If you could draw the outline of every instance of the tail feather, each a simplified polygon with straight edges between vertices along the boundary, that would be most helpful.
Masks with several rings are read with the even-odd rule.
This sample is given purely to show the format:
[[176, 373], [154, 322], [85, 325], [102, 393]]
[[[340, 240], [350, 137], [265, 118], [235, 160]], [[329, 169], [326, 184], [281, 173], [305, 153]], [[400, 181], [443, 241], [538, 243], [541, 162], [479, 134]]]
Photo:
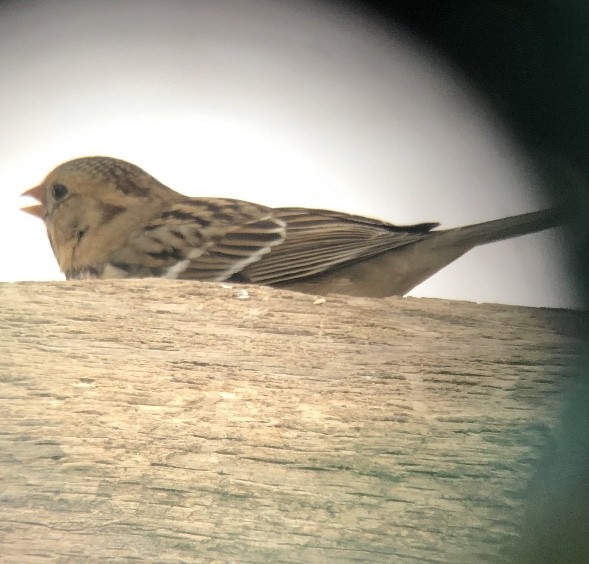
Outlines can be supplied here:
[[565, 214], [559, 209], [548, 209], [485, 222], [437, 232], [450, 235], [471, 246], [480, 245], [541, 231], [564, 223], [566, 219]]
[[380, 297], [405, 294], [413, 288], [476, 246], [539, 231], [562, 224], [567, 220], [567, 215], [558, 210], [544, 210], [468, 226], [445, 230], [432, 230], [424, 237], [409, 244], [397, 247], [364, 260], [342, 265], [317, 275], [277, 284], [296, 291], [325, 294], [329, 292], [359, 296]]

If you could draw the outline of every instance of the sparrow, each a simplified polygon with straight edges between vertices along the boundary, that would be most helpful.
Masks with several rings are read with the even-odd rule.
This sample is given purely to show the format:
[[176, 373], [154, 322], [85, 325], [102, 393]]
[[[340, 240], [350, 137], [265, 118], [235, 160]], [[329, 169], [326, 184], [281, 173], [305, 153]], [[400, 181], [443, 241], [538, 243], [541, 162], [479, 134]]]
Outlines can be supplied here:
[[333, 211], [294, 207], [274, 208], [235, 199], [204, 197], [187, 197], [169, 188], [135, 165], [112, 157], [94, 156], [71, 160], [58, 166], [37, 186], [22, 194], [36, 199], [40, 203], [22, 209], [44, 221], [51, 246], [60, 268], [67, 279], [156, 277], [270, 285], [313, 294], [333, 293], [372, 297], [403, 295], [475, 246], [548, 229], [561, 223], [561, 215], [554, 210], [544, 210], [447, 230], [437, 230], [439, 223], [424, 223], [402, 226], [375, 219]]

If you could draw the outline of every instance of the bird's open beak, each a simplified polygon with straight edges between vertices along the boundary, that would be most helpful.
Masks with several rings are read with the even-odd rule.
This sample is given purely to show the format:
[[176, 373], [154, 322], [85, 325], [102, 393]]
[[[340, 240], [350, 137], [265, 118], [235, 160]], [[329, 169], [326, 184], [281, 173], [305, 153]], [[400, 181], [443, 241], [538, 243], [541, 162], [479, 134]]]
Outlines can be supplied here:
[[46, 209], [44, 203], [44, 189], [43, 185], [39, 185], [24, 192], [21, 196], [26, 196], [31, 197], [35, 199], [41, 203], [39, 204], [25, 207], [20, 209], [23, 211], [41, 219], [44, 220], [46, 215]]

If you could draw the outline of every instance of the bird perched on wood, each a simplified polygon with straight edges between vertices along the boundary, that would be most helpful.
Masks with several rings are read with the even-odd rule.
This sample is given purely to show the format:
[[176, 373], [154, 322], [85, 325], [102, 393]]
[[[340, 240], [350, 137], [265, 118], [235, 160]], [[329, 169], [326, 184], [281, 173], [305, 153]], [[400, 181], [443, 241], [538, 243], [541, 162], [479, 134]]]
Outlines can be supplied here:
[[319, 294], [333, 293], [377, 297], [402, 295], [475, 246], [550, 228], [560, 223], [560, 215], [551, 209], [448, 230], [435, 230], [439, 223], [398, 226], [383, 221], [332, 211], [291, 207], [273, 208], [234, 199], [184, 196], [167, 187], [135, 165], [118, 159], [97, 156], [71, 160], [55, 168], [40, 185], [24, 192], [41, 203], [23, 209], [44, 221], [55, 257], [67, 279], [155, 277], [251, 283], [278, 286], [298, 291]]

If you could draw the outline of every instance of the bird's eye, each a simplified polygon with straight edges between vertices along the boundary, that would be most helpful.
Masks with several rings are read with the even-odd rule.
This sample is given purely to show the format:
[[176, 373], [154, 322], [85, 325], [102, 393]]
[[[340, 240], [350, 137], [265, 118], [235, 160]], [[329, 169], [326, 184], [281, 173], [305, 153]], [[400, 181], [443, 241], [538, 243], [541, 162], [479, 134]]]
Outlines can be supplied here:
[[69, 195], [69, 191], [65, 185], [57, 183], [52, 186], [51, 193], [52, 197], [55, 202], [59, 202]]

